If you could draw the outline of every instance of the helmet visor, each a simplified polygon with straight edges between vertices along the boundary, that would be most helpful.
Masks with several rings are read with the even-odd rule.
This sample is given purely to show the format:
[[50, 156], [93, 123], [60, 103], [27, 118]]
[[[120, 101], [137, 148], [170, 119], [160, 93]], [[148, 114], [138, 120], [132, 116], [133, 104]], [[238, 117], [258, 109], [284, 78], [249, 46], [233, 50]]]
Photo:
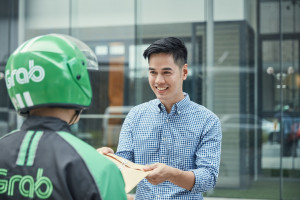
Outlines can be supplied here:
[[87, 69], [90, 70], [99, 70], [99, 68], [97, 58], [95, 54], [86, 44], [79, 40], [73, 37], [68, 35], [55, 34], [53, 34], [68, 40], [75, 44], [79, 49], [85, 56], [87, 60]]

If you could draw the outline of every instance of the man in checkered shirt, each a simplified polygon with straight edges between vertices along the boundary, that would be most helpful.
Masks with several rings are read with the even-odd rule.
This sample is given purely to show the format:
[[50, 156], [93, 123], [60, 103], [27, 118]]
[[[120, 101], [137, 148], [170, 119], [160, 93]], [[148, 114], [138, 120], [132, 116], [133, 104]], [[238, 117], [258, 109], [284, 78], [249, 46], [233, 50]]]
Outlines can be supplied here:
[[[190, 199], [203, 199], [202, 193], [215, 187], [219, 171], [221, 148], [221, 142], [222, 136], [220, 122], [217, 116], [209, 110], [202, 106], [191, 101], [188, 94], [184, 93], [182, 88], [183, 82], [187, 77], [188, 72], [187, 57], [187, 50], [183, 42], [176, 38], [171, 37], [155, 41], [145, 50], [143, 55], [145, 59], [148, 59], [149, 67], [149, 82], [150, 86], [157, 98], [137, 106], [130, 111], [125, 120], [120, 135], [118, 148], [116, 154], [127, 159], [139, 164], [147, 165], [143, 170], [152, 172], [138, 184], [135, 199], [139, 200], [158, 199]], [[111, 148], [103, 147], [98, 150], [104, 153], [113, 152]]]

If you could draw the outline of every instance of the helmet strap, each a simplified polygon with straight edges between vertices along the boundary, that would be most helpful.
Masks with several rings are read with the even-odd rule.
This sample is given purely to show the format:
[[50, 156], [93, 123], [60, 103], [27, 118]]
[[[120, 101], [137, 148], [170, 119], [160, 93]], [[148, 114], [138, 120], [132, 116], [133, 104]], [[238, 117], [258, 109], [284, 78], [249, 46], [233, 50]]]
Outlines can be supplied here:
[[69, 123], [69, 125], [73, 125], [77, 120], [79, 116], [82, 112], [82, 108], [81, 110], [75, 110], [75, 112], [71, 119]]

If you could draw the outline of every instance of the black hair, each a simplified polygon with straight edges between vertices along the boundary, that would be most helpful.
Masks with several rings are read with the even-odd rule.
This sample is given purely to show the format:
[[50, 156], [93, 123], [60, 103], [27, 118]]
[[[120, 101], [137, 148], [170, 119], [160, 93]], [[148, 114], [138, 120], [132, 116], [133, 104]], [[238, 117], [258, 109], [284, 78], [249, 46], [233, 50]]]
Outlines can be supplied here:
[[175, 63], [176, 64], [180, 67], [187, 63], [187, 51], [186, 47], [183, 42], [179, 39], [174, 37], [167, 37], [169, 38], [164, 38], [156, 41], [154, 42], [144, 51], [143, 56], [146, 59], [148, 59], [148, 63], [152, 54], [164, 53], [172, 55]]

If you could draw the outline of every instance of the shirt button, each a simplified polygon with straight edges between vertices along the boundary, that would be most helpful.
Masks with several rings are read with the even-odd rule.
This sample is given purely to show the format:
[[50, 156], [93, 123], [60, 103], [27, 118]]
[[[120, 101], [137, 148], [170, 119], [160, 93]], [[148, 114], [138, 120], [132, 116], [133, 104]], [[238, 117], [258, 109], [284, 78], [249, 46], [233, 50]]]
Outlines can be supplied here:
[[167, 118], [166, 120], [167, 124], [169, 121]]
[[163, 160], [164, 160], [164, 157], [160, 158]]

